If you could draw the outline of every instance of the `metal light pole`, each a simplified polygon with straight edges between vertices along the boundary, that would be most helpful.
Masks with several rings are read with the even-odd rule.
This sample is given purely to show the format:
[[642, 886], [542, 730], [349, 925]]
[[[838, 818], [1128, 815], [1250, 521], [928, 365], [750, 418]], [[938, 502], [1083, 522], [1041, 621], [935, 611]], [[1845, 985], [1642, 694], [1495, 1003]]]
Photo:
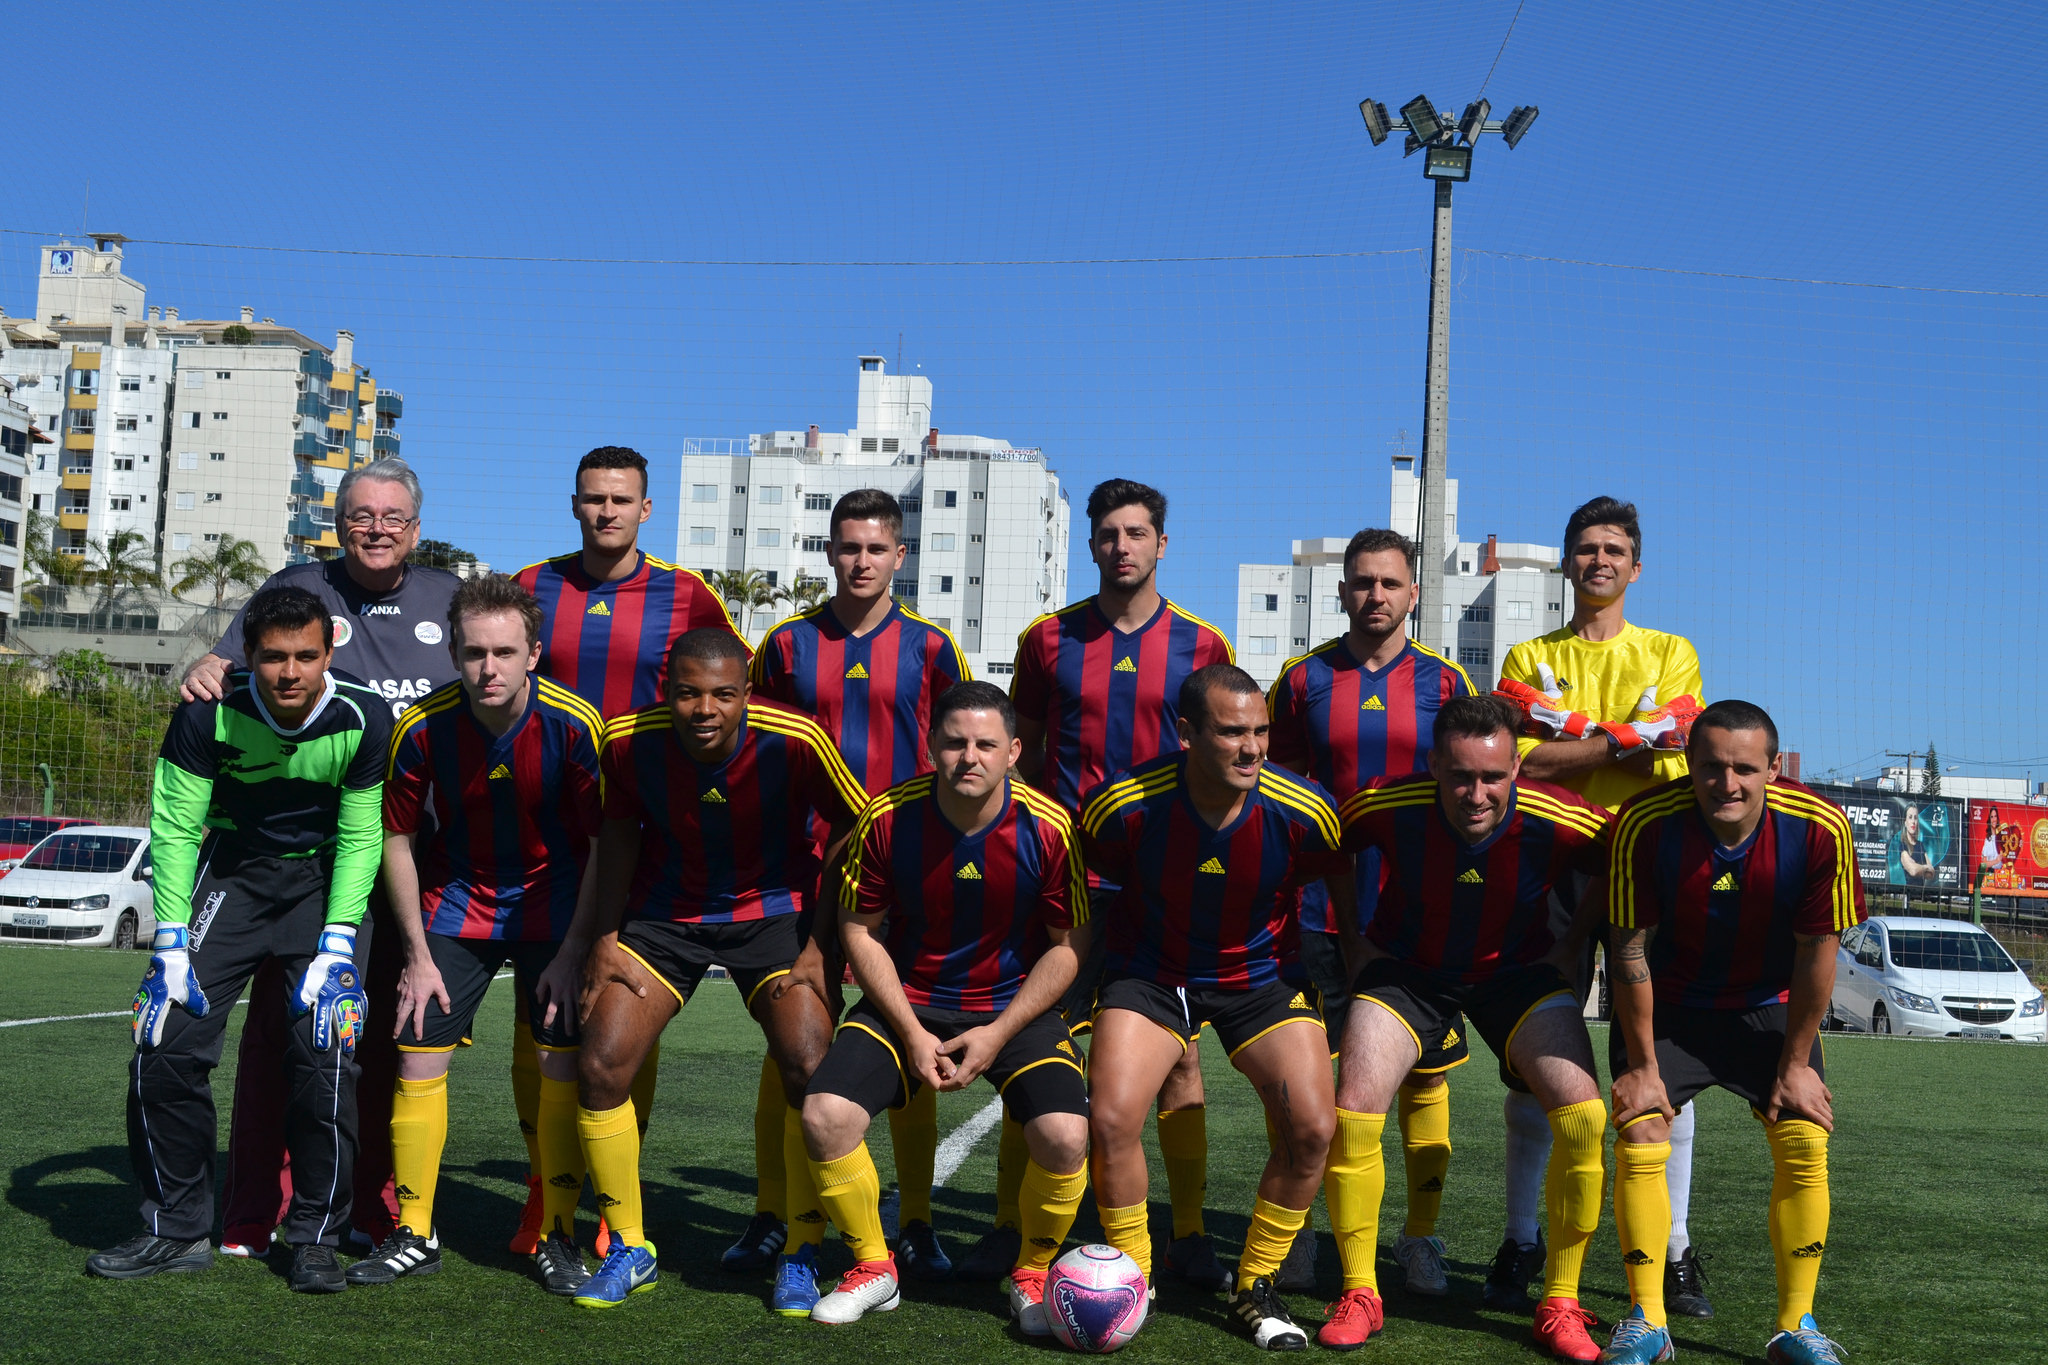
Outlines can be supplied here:
[[1454, 657], [1455, 623], [1444, 621], [1444, 563], [1456, 546], [1445, 533], [1449, 395], [1449, 297], [1452, 262], [1452, 195], [1454, 182], [1470, 179], [1473, 147], [1481, 134], [1498, 132], [1512, 149], [1524, 136], [1540, 111], [1534, 106], [1516, 107], [1505, 121], [1489, 120], [1490, 103], [1482, 99], [1469, 105], [1455, 123], [1433, 106], [1426, 96], [1417, 96], [1401, 109], [1402, 118], [1390, 121], [1385, 106], [1367, 98], [1359, 106], [1374, 146], [1380, 145], [1394, 129], [1407, 132], [1403, 156], [1426, 148], [1424, 174], [1435, 186], [1424, 426], [1416, 541], [1419, 558], [1419, 595], [1415, 635], [1419, 643]]

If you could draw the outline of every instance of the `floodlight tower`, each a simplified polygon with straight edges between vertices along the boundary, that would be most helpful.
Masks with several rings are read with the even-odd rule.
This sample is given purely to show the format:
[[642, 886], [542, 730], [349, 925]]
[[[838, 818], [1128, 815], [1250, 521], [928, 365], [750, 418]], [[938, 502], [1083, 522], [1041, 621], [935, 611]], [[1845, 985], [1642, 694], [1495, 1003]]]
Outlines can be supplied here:
[[1511, 150], [1526, 134], [1540, 112], [1536, 106], [1516, 106], [1505, 120], [1490, 120], [1490, 103], [1483, 99], [1468, 105], [1455, 123], [1425, 96], [1419, 95], [1401, 108], [1401, 119], [1390, 120], [1386, 106], [1368, 98], [1359, 107], [1373, 145], [1384, 143], [1392, 130], [1406, 131], [1404, 157], [1422, 149], [1425, 153], [1424, 174], [1434, 185], [1434, 215], [1424, 433], [1421, 458], [1421, 488], [1416, 539], [1421, 566], [1415, 635], [1419, 643], [1454, 657], [1455, 626], [1443, 622], [1443, 563], [1451, 547], [1441, 544], [1446, 488], [1449, 367], [1449, 296], [1452, 249], [1452, 191], [1454, 183], [1471, 178], [1473, 151], [1480, 134], [1500, 133]]

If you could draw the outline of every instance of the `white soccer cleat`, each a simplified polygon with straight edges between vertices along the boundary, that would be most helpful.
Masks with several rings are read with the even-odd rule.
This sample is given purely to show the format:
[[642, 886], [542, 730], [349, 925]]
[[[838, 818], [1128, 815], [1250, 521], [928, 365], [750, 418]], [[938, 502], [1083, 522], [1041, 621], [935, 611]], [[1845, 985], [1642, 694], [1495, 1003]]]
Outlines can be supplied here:
[[1444, 1263], [1444, 1243], [1438, 1236], [1411, 1237], [1404, 1234], [1397, 1237], [1394, 1247], [1394, 1255], [1405, 1271], [1407, 1291], [1421, 1295], [1442, 1296], [1448, 1294], [1448, 1278]]
[[1020, 1267], [1013, 1270], [1003, 1284], [1008, 1296], [1011, 1315], [1026, 1336], [1047, 1337], [1052, 1335], [1052, 1328], [1043, 1303], [1047, 1273], [1040, 1270], [1028, 1270]]
[[894, 1311], [900, 1304], [899, 1280], [894, 1261], [858, 1263], [843, 1277], [833, 1291], [821, 1297], [809, 1314], [813, 1321], [829, 1325], [845, 1325], [858, 1321], [868, 1313]]

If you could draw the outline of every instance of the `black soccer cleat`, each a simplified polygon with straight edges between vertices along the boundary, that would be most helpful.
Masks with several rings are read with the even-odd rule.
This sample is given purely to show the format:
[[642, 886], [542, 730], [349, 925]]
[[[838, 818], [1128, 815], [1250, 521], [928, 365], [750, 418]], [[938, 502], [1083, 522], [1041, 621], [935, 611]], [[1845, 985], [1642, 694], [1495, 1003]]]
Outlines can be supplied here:
[[345, 1291], [349, 1281], [334, 1248], [315, 1243], [295, 1245], [290, 1273], [290, 1289], [296, 1293], [333, 1293]]
[[1313, 1293], [1317, 1285], [1317, 1260], [1318, 1244], [1314, 1228], [1305, 1225], [1297, 1234], [1273, 1278], [1274, 1289], [1286, 1293]]
[[1667, 1261], [1664, 1274], [1665, 1305], [1667, 1312], [1700, 1319], [1709, 1319], [1715, 1316], [1715, 1311], [1706, 1293], [1706, 1282], [1702, 1262], [1711, 1256], [1701, 1256], [1689, 1245], [1681, 1257]]
[[137, 1279], [164, 1272], [195, 1273], [210, 1269], [215, 1252], [207, 1238], [187, 1241], [144, 1234], [118, 1245], [89, 1255], [86, 1264], [88, 1274], [107, 1279]]
[[1255, 1346], [1273, 1351], [1306, 1351], [1308, 1342], [1306, 1333], [1294, 1321], [1269, 1280], [1261, 1276], [1247, 1289], [1238, 1292], [1232, 1302], [1232, 1312], [1248, 1328]]
[[1206, 1233], [1193, 1233], [1169, 1243], [1164, 1259], [1164, 1268], [1196, 1287], [1211, 1292], [1229, 1292], [1236, 1278], [1216, 1257], [1211, 1239]]
[[548, 1293], [561, 1296], [573, 1296], [593, 1277], [574, 1241], [557, 1234], [550, 1234], [538, 1244], [532, 1258], [540, 1273], [543, 1285]]
[[965, 1257], [954, 1263], [954, 1277], [961, 1280], [993, 1282], [1005, 1278], [1017, 1263], [1022, 1244], [1021, 1234], [1016, 1227], [998, 1226], [987, 1231]]
[[1545, 1240], [1540, 1231], [1535, 1243], [1518, 1243], [1506, 1237], [1496, 1253], [1482, 1288], [1482, 1300], [1486, 1307], [1502, 1311], [1530, 1312], [1529, 1286], [1543, 1270], [1547, 1256]]
[[422, 1237], [407, 1227], [399, 1226], [371, 1253], [348, 1268], [345, 1275], [348, 1283], [355, 1285], [388, 1284], [404, 1276], [434, 1274], [441, 1268], [441, 1255], [437, 1236]]
[[782, 1219], [770, 1212], [756, 1212], [736, 1241], [721, 1254], [720, 1264], [724, 1270], [736, 1272], [758, 1272], [771, 1266], [782, 1251], [787, 1240], [787, 1228]]
[[895, 1249], [898, 1268], [909, 1278], [927, 1282], [947, 1279], [952, 1273], [954, 1267], [931, 1225], [921, 1220], [913, 1220], [903, 1225]]

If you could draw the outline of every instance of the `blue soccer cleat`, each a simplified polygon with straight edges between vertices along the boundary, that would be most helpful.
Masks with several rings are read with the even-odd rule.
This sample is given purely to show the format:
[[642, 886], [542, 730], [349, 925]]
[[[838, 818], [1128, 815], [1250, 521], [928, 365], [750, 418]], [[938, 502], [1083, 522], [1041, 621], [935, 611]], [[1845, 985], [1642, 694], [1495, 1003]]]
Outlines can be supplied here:
[[777, 1258], [775, 1280], [769, 1306], [772, 1312], [787, 1317], [808, 1317], [821, 1298], [817, 1282], [817, 1246], [804, 1244]]
[[1767, 1365], [1844, 1365], [1839, 1346], [1820, 1331], [1812, 1315], [1808, 1313], [1801, 1316], [1798, 1327], [1788, 1331], [1781, 1331], [1771, 1338], [1766, 1349]]
[[574, 1303], [581, 1307], [601, 1309], [618, 1307], [629, 1295], [653, 1290], [658, 1284], [656, 1249], [652, 1244], [626, 1245], [615, 1239], [600, 1268], [574, 1295]]
[[1598, 1365], [1654, 1365], [1672, 1360], [1675, 1354], [1668, 1328], [1647, 1323], [1639, 1306], [1632, 1306], [1624, 1317], [1618, 1322], [1608, 1345], [1598, 1356]]

